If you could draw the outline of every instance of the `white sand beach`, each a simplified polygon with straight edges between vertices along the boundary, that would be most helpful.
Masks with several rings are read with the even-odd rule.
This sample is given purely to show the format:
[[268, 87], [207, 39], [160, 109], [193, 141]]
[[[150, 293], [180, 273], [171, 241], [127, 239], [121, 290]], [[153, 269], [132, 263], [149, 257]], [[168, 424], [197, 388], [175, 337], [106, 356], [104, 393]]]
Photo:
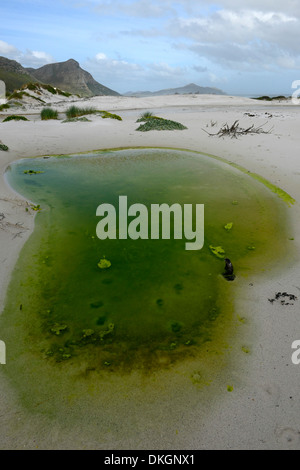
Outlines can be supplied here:
[[[221, 157], [260, 175], [292, 196], [297, 202], [287, 209], [291, 220], [291, 254], [282, 269], [267, 270], [258, 280], [249, 278], [241, 285], [235, 308], [247, 321], [236, 346], [247, 343], [252, 351], [243, 360], [236, 358], [233, 346], [225, 378], [222, 373], [210, 387], [219, 392], [209, 401], [210, 389], [200, 390], [195, 387], [180, 388], [181, 380], [175, 381], [170, 403], [165, 395], [160, 401], [159, 387], [142, 410], [140, 402], [142, 391], [130, 400], [128, 423], [136, 428], [136, 434], [126, 433], [126, 426], [121, 417], [126, 415], [125, 409], [116, 419], [107, 436], [99, 438], [87, 419], [78, 430], [58, 427], [52, 422], [51, 429], [45, 417], [28, 416], [2, 373], [0, 385], [0, 448], [5, 449], [90, 449], [216, 449], [300, 449], [300, 367], [292, 363], [292, 343], [300, 338], [299, 308], [300, 302], [300, 158], [300, 119], [299, 106], [287, 100], [268, 102], [230, 96], [200, 95], [174, 95], [144, 98], [110, 97], [96, 97], [78, 102], [77, 106], [89, 106], [119, 114], [123, 120], [105, 119], [95, 115], [88, 117], [92, 122], [61, 123], [66, 109], [70, 106], [71, 99], [50, 104], [61, 113], [58, 120], [40, 121], [40, 108], [30, 104], [16, 113], [27, 116], [30, 122], [2, 122], [11, 110], [0, 112], [0, 140], [9, 147], [9, 151], [0, 151], [0, 311], [3, 310], [9, 280], [21, 249], [34, 228], [34, 212], [24, 210], [29, 204], [8, 186], [3, 176], [8, 164], [21, 158], [74, 153], [102, 149], [132, 147], [162, 147], [194, 150]], [[151, 111], [157, 116], [180, 122], [188, 128], [183, 131], [162, 131], [136, 132], [136, 120], [143, 111]], [[216, 132], [225, 123], [232, 124], [237, 120], [244, 129], [252, 125], [264, 127], [269, 133], [243, 135], [235, 139], [208, 136], [207, 132]], [[267, 301], [277, 292], [289, 292], [299, 297], [294, 304], [287, 307]], [[223, 383], [234, 384], [234, 390], [229, 393]], [[0, 368], [9, 367], [9, 350], [6, 364]]]

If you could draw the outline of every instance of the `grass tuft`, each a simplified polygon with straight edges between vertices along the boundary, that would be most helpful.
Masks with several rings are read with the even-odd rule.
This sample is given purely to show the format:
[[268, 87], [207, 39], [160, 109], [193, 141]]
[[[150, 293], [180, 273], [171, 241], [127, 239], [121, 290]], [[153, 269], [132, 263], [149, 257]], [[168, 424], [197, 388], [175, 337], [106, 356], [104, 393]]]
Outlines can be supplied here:
[[1, 105], [0, 106], [0, 111], [4, 110], [5, 109], [9, 109], [10, 107], [10, 105], [6, 103]]
[[3, 124], [5, 122], [13, 121], [12, 120], [18, 121], [22, 120], [23, 121], [28, 121], [28, 119], [26, 117], [17, 115], [11, 115], [7, 117], [3, 120]]
[[136, 122], [144, 122], [151, 118], [156, 118], [154, 117], [152, 112], [146, 111], [148, 112], [144, 112]]
[[16, 99], [16, 100], [20, 99], [22, 100], [24, 95], [29, 95], [25, 92], [21, 91], [14, 91], [10, 96], [9, 94], [8, 100]]
[[91, 114], [100, 114], [102, 118], [109, 118], [118, 120], [122, 121], [122, 118], [116, 114], [110, 113], [106, 111], [100, 111], [92, 107], [82, 108], [80, 108], [74, 105], [71, 106], [71, 107], [67, 109], [66, 114], [66, 116], [68, 120]]
[[4, 143], [3, 145], [0, 141], [0, 150], [3, 151], [8, 151], [9, 149]]
[[44, 108], [41, 112], [41, 119], [44, 120], [57, 119], [58, 117], [58, 111], [51, 108]]
[[96, 109], [91, 107], [89, 108], [80, 108], [74, 105], [67, 109], [66, 114], [67, 118], [69, 119], [86, 115], [90, 114], [94, 114], [98, 112], [97, 111]]

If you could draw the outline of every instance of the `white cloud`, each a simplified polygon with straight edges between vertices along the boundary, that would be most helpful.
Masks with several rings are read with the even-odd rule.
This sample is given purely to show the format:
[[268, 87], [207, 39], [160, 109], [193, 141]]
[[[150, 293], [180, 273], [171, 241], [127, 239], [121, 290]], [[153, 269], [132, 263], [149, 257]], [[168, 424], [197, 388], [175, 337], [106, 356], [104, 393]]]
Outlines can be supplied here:
[[[230, 68], [234, 66], [236, 70], [252, 69], [250, 67], [265, 68], [280, 67], [293, 69], [298, 67], [300, 56], [300, 43], [299, 39], [300, 21], [300, 0], [248, 0], [244, 2], [237, 0], [151, 0], [80, 0], [80, 4], [107, 18], [112, 26], [111, 30], [117, 36], [113, 39], [120, 42], [120, 49], [132, 46], [132, 38], [137, 41], [137, 47], [129, 51], [135, 63], [144, 63], [142, 39], [149, 38], [144, 51], [149, 54], [149, 61], [155, 62], [154, 55], [156, 50], [160, 56], [156, 60], [161, 63], [171, 61], [184, 64], [188, 62], [183, 52], [188, 50], [197, 56]], [[160, 75], [167, 75], [167, 71], [160, 70]], [[149, 45], [151, 40], [153, 44], [152, 51]], [[173, 59], [177, 49], [177, 60]], [[176, 37], [177, 44], [171, 45]], [[76, 0], [64, 0], [71, 2]]]
[[13, 58], [18, 56], [19, 52], [18, 49], [11, 45], [1, 40], [0, 41], [0, 55], [7, 57], [9, 56]]
[[174, 86], [182, 83], [182, 77], [184, 78], [188, 67], [172, 66], [165, 62], [150, 62], [143, 65], [125, 60], [119, 59], [119, 60], [107, 57], [105, 53], [99, 52], [92, 58], [88, 59], [83, 65], [85, 69], [89, 70], [97, 81], [121, 93], [134, 89], [134, 91], [141, 90], [145, 86], [149, 85], [149, 81], [155, 89], [163, 88], [169, 87], [170, 83], [174, 82]]
[[287, 68], [296, 68], [300, 54], [299, 32], [300, 20], [295, 16], [280, 12], [252, 10], [247, 9], [238, 12], [230, 10], [218, 10], [207, 16], [203, 16], [185, 18], [181, 17], [169, 22], [169, 34], [180, 39], [181, 43], [174, 46], [189, 50], [200, 56], [227, 67], [233, 67], [237, 70], [251, 69], [253, 67], [269, 68], [276, 66]]
[[148, 64], [148, 68], [152, 73], [152, 77], [156, 78], [160, 77], [167, 78], [174, 78], [174, 76], [177, 76], [184, 75], [186, 71], [186, 67], [172, 66], [164, 62], [159, 62], [161, 63], [156, 63]]
[[45, 52], [41, 51], [32, 51], [27, 49], [24, 53], [14, 46], [7, 43], [3, 41], [0, 41], [0, 54], [11, 60], [15, 60], [25, 67], [39, 67], [48, 63], [54, 62], [54, 58], [49, 54]]
[[[144, 71], [141, 65], [123, 60], [118, 60], [108, 57], [105, 53], [99, 52], [93, 58], [89, 58], [82, 64], [83, 68], [89, 71], [98, 82], [120, 93], [119, 86], [127, 81], [130, 82], [132, 77], [134, 81], [139, 79], [140, 74]], [[122, 92], [127, 91], [123, 89]]]
[[110, 58], [104, 53], [101, 52], [96, 54], [94, 58], [87, 61], [95, 66], [100, 65], [103, 73], [109, 74], [111, 73], [116, 74], [123, 74], [125, 70], [128, 72], [138, 71], [142, 69], [142, 67], [134, 63], [129, 62], [124, 60], [118, 60]]
[[208, 16], [203, 16], [187, 18], [179, 17], [169, 23], [169, 33], [174, 36], [188, 38], [193, 40], [209, 42], [221, 42], [228, 41], [242, 43], [258, 38], [275, 42], [279, 42], [283, 34], [295, 30], [299, 31], [299, 27], [300, 21], [295, 17], [289, 16], [284, 14], [272, 12], [265, 13], [260, 11], [243, 10], [238, 13], [228, 10], [220, 10]]
[[95, 57], [97, 61], [104, 60], [108, 59], [107, 58], [106, 54], [102, 53], [97, 53]]
[[24, 53], [21, 53], [19, 57], [19, 62], [21, 62], [24, 66], [36, 68], [40, 67], [47, 64], [55, 62], [54, 58], [49, 54], [45, 52], [41, 51], [32, 51], [28, 50]]
[[[151, 0], [153, 1], [144, 0], [62, 0], [66, 3], [69, 3], [78, 8], [87, 7], [101, 14], [113, 16], [119, 16], [123, 14], [130, 16], [138, 16], [146, 18], [169, 16], [176, 16], [179, 10], [191, 16], [195, 16], [204, 12], [209, 12], [219, 10], [230, 10], [237, 13], [245, 9], [245, 3], [238, 0], [203, 0], [199, 1], [191, 0]], [[264, 12], [277, 12], [288, 15], [300, 17], [300, 2], [296, 0], [261, 0], [247, 0], [246, 4], [248, 10], [254, 10]]]

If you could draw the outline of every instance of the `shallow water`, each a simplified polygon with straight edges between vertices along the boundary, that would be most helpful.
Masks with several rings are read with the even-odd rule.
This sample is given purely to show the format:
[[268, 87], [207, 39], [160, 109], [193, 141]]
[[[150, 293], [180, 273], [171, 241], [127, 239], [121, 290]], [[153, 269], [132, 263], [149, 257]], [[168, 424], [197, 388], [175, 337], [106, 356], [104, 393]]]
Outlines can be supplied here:
[[[115, 151], [61, 158], [40, 158], [20, 161], [10, 167], [6, 177], [14, 189], [42, 208], [36, 218], [36, 228], [23, 250], [15, 270], [1, 324], [2, 339], [7, 343], [8, 359], [7, 374], [29, 403], [32, 393], [60, 392], [56, 381], [72, 377], [66, 389], [70, 388], [73, 380], [92, 371], [114, 374], [138, 370], [148, 374], [171, 365], [190, 356], [195, 358], [210, 343], [217, 349], [220, 335], [215, 335], [216, 324], [223, 331], [224, 341], [232, 318], [235, 287], [246, 276], [260, 273], [273, 262], [275, 252], [279, 253], [285, 238], [285, 204], [261, 184], [238, 171], [208, 157], [188, 152], [150, 149]], [[129, 205], [138, 202], [150, 207], [153, 203], [205, 204], [205, 245], [200, 251], [185, 251], [185, 240], [99, 240], [96, 235], [96, 210], [99, 204], [111, 202], [117, 209], [120, 195], [127, 195]], [[234, 265], [236, 277], [235, 282], [227, 282], [222, 275], [225, 262], [212, 253], [210, 246], [221, 246]], [[112, 262], [108, 270], [99, 270], [98, 263], [104, 256]], [[43, 171], [39, 174], [27, 175], [25, 170]], [[230, 223], [234, 224], [230, 230], [223, 228]]]

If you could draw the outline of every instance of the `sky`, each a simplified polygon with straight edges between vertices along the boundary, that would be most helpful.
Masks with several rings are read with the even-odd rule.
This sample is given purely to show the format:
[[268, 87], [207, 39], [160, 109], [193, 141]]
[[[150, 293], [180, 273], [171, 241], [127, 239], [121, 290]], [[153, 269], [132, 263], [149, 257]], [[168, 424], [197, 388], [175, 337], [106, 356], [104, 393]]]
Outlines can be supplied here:
[[292, 83], [300, 78], [300, 0], [292, 0], [192, 0], [54, 0], [50, 1], [36, 0], [0, 0], [0, 55], [16, 60], [24, 66], [38, 68], [48, 63], [61, 62], [73, 58], [100, 83], [122, 94], [131, 91], [152, 91], [183, 86], [192, 83], [219, 88], [229, 94], [251, 96], [293, 94]]

